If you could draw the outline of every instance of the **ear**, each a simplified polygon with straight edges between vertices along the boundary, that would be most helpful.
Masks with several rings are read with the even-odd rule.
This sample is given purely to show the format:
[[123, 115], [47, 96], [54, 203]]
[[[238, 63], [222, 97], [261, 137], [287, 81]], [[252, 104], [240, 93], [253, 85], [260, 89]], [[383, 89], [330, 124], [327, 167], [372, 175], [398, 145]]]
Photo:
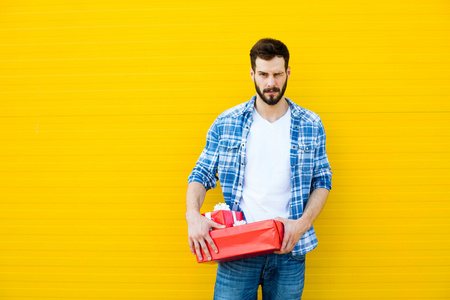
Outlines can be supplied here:
[[250, 69], [250, 75], [253, 81], [254, 81], [254, 72], [251, 66]]
[[291, 72], [290, 67], [289, 65], [286, 72], [287, 74], [287, 75], [288, 80]]

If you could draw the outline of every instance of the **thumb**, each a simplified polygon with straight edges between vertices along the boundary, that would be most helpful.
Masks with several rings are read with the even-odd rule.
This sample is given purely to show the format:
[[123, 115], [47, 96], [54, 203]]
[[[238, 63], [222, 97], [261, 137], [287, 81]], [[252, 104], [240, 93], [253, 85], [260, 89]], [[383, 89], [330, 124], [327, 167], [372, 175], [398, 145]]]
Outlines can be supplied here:
[[279, 221], [283, 223], [285, 223], [283, 222], [287, 219], [281, 217], [277, 217], [273, 219]]

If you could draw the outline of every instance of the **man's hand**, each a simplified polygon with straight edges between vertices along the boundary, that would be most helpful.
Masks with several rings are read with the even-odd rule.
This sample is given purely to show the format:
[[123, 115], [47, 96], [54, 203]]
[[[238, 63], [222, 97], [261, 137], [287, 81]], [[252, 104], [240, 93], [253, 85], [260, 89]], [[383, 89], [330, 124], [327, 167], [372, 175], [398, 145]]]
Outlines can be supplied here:
[[197, 211], [188, 211], [186, 214], [186, 219], [188, 224], [188, 228], [189, 246], [192, 254], [197, 254], [198, 259], [203, 260], [200, 248], [203, 250], [208, 260], [211, 260], [211, 256], [208, 248], [206, 243], [208, 243], [215, 253], [218, 253], [218, 249], [209, 234], [210, 228], [224, 228], [225, 226], [214, 222], [210, 220], [202, 215]]
[[313, 223], [323, 209], [329, 193], [329, 190], [322, 188], [316, 188], [311, 194], [309, 198], [302, 216], [298, 220], [287, 219], [279, 217], [274, 219], [280, 221], [284, 224], [284, 236], [281, 248], [280, 250], [274, 253], [282, 254], [291, 252], [294, 247], [301, 237], [306, 231], [310, 229]]
[[275, 251], [274, 253], [279, 254], [283, 254], [291, 252], [294, 247], [297, 243], [301, 237], [312, 225], [304, 219], [300, 218], [301, 219], [294, 220], [278, 217], [274, 219], [280, 221], [284, 224], [284, 236], [281, 248], [279, 251]]

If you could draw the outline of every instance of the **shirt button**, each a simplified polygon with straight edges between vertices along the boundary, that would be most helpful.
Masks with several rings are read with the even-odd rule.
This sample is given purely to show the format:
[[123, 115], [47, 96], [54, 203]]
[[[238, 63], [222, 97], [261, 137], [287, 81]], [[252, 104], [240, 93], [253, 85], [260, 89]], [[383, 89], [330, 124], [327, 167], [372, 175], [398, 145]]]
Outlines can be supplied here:
[[239, 187], [240, 186], [243, 184], [239, 183]]

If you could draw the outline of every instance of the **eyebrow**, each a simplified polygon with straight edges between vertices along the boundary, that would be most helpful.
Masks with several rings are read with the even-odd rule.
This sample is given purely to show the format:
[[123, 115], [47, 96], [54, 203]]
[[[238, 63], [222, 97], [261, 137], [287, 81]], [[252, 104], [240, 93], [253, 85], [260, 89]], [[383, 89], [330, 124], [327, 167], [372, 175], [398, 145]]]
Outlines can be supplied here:
[[[257, 71], [258, 74], [268, 74], [268, 72], [262, 71]], [[274, 73], [274, 75], [281, 75], [285, 73], [283, 72], [278, 72]]]

